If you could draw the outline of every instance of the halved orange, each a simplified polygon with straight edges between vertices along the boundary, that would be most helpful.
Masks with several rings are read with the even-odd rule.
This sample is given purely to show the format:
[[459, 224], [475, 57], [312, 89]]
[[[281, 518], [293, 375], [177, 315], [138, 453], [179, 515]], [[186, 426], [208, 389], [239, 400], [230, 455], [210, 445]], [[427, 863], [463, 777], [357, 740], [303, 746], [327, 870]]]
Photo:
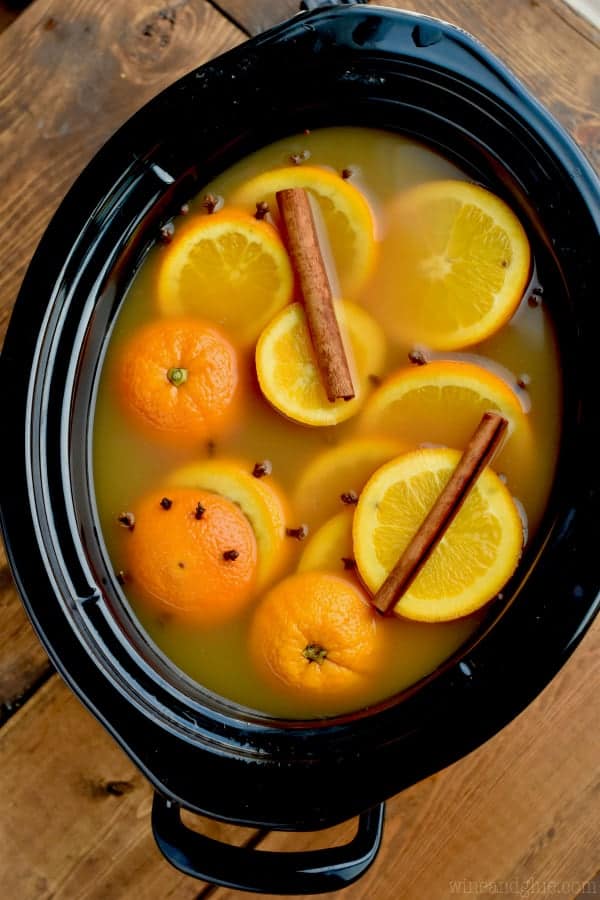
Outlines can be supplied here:
[[290, 542], [286, 537], [286, 525], [289, 520], [285, 496], [271, 477], [258, 479], [252, 475], [252, 464], [230, 459], [213, 459], [187, 465], [171, 474], [169, 484], [211, 491], [228, 499], [238, 506], [249, 521], [255, 533], [258, 550], [257, 589], [263, 589], [284, 567], [288, 558]]
[[357, 296], [372, 271], [376, 254], [373, 216], [366, 198], [356, 187], [346, 181], [338, 174], [324, 168], [302, 165], [270, 170], [252, 178], [232, 193], [231, 204], [240, 207], [250, 213], [254, 213], [257, 202], [267, 202], [274, 219], [279, 223], [279, 214], [275, 195], [279, 190], [298, 187], [306, 189], [315, 200], [322, 217], [325, 232], [331, 251], [340, 289], [339, 296], [351, 299]]
[[173, 241], [163, 249], [158, 275], [157, 294], [159, 311], [166, 315], [196, 315], [221, 325], [234, 340], [243, 345], [252, 344], [271, 317], [291, 299], [293, 288], [293, 276], [288, 255], [276, 229], [269, 224], [240, 211], [225, 209], [217, 213], [194, 217], [177, 229]]
[[[476, 481], [459, 512], [408, 589], [396, 605], [394, 611], [405, 618], [431, 622], [460, 618], [478, 609], [494, 597], [514, 572], [522, 551], [523, 531], [518, 510], [509, 492], [495, 473], [488, 466]], [[386, 464], [375, 473], [364, 488], [357, 506], [353, 524], [354, 553], [360, 574], [366, 585], [375, 593], [396, 563], [439, 496], [459, 461], [462, 453], [448, 449], [426, 449], [409, 452]]]
[[489, 411], [501, 413], [509, 422], [507, 437], [492, 462], [493, 469], [507, 475], [509, 491], [519, 498], [528, 494], [527, 483], [535, 474], [535, 458], [533, 436], [529, 421], [513, 389], [496, 374], [476, 364], [451, 360], [436, 360], [423, 366], [403, 368], [391, 376], [370, 398], [361, 417], [360, 428], [363, 433], [383, 435], [401, 440], [409, 447], [418, 447], [426, 443], [463, 450], [474, 432], [484, 412]]
[[319, 426], [333, 425], [352, 417], [360, 408], [369, 389], [369, 375], [379, 375], [384, 364], [386, 351], [385, 337], [378, 324], [360, 306], [338, 300], [334, 306], [348, 353], [356, 396], [350, 401], [338, 400], [330, 403], [323, 387], [306, 321], [304, 307], [299, 303], [290, 304], [273, 319], [261, 334], [256, 350], [256, 365], [259, 384], [264, 396], [276, 409], [289, 418], [306, 425]]
[[341, 510], [343, 505], [342, 496], [352, 492], [359, 494], [369, 477], [384, 463], [397, 456], [411, 446], [397, 439], [377, 436], [354, 437], [338, 445], [324, 450], [315, 457], [301, 473], [294, 492], [293, 502], [300, 519], [307, 522], [313, 527], [321, 523]]
[[527, 235], [517, 216], [503, 200], [481, 187], [465, 181], [447, 180], [421, 184], [403, 193], [393, 201], [386, 211], [387, 229], [382, 245], [375, 290], [386, 325], [397, 338], [410, 344], [417, 342], [442, 350], [458, 349], [481, 341], [497, 330], [509, 320], [519, 304], [529, 278], [531, 255]]

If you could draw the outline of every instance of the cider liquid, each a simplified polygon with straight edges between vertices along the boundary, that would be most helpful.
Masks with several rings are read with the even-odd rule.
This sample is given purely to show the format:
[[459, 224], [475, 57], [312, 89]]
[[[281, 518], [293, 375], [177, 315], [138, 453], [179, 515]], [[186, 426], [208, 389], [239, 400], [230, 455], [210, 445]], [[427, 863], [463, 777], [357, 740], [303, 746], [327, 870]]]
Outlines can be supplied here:
[[[157, 268], [164, 248], [158, 243], [148, 254], [128, 290], [110, 342], [100, 382], [94, 424], [94, 476], [97, 505], [105, 543], [115, 571], [125, 569], [123, 554], [124, 530], [116, 521], [121, 511], [135, 509], [136, 500], [148, 490], [169, 485], [169, 473], [181, 465], [209, 457], [246, 459], [250, 464], [267, 458], [273, 463], [273, 476], [291, 497], [301, 471], [317, 453], [348, 438], [355, 431], [356, 418], [331, 428], [311, 428], [290, 422], [273, 410], [262, 397], [256, 382], [253, 352], [240, 360], [249, 384], [247, 405], [236, 431], [221, 442], [180, 450], [152, 443], [137, 432], [123, 413], [114, 392], [110, 371], [122, 345], [138, 327], [157, 317], [155, 300]], [[391, 618], [384, 621], [385, 635], [380, 671], [367, 688], [341, 701], [289, 699], [261, 681], [253, 669], [246, 650], [247, 630], [258, 596], [242, 616], [228, 624], [207, 630], [163, 621], [145, 608], [133, 581], [124, 588], [135, 614], [160, 651], [189, 676], [210, 691], [251, 708], [280, 717], [311, 718], [359, 709], [397, 693], [432, 672], [459, 648], [485, 617], [485, 608], [472, 616], [446, 623], [426, 624]], [[240, 185], [258, 173], [290, 164], [290, 155], [310, 151], [309, 164], [352, 170], [352, 182], [369, 198], [382, 239], [382, 210], [387, 201], [401, 191], [420, 182], [450, 178], [468, 180], [466, 175], [443, 157], [416, 141], [379, 130], [336, 126], [281, 140], [242, 160], [208, 184], [190, 204], [190, 213], [199, 212], [202, 199], [208, 191], [226, 198]], [[560, 437], [561, 380], [557, 348], [552, 324], [544, 306], [530, 307], [525, 299], [509, 324], [482, 344], [468, 349], [468, 356], [497, 371], [498, 365], [508, 372], [513, 385], [523, 372], [531, 379], [524, 395], [537, 447], [536, 469], [520, 499], [529, 518], [529, 538], [539, 523], [551, 487]], [[408, 346], [390, 346], [384, 376], [407, 364]], [[353, 298], [378, 319], [377, 296], [367, 287], [361, 297]], [[288, 574], [294, 571], [303, 545], [295, 543]], [[462, 354], [435, 354], [457, 358]]]

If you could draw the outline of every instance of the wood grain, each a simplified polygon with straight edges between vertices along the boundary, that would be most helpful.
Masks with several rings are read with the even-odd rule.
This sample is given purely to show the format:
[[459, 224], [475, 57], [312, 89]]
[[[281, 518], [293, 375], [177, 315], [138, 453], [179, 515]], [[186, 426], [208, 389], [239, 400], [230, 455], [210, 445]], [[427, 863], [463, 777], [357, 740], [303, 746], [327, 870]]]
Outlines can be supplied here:
[[[184, 877], [164, 861], [155, 845], [150, 830], [151, 787], [108, 734], [79, 703], [56, 674], [0, 731], [0, 794], [3, 803], [0, 818], [0, 895], [7, 900], [58, 898], [62, 900], [119, 900], [127, 898], [194, 900], [198, 895], [203, 883]], [[242, 843], [254, 835], [252, 829], [237, 829], [195, 817], [202, 833], [233, 843]]]
[[[517, 899], [532, 881], [539, 887], [526, 896], [541, 897], [550, 893], [550, 882], [565, 884], [551, 896], [572, 900], [596, 874], [600, 860], [600, 775], [598, 737], [600, 730], [600, 624], [598, 620], [560, 674], [519, 718], [477, 751], [442, 772], [410, 788], [389, 802], [382, 851], [368, 875], [349, 888], [328, 896], [342, 900], [444, 900], [454, 894], [484, 897], [494, 894]], [[262, 850], [296, 850], [327, 846], [328, 840], [342, 844], [351, 838], [355, 823], [348, 823], [326, 832], [290, 836], [272, 831], [259, 845]], [[241, 900], [245, 895], [240, 892], [218, 889], [211, 900]]]
[[188, 71], [239, 42], [245, 36], [204, 0], [121, 0], [117, 3], [106, 3], [102, 0], [76, 0], [68, 3], [57, 0], [36, 0], [0, 37], [0, 182], [3, 186], [0, 202], [0, 218], [5, 224], [0, 255], [0, 338], [4, 335], [11, 308], [27, 264], [46, 224], [75, 177], [112, 132], [157, 92]]
[[[420, 0], [378, 0], [379, 5], [411, 10], [441, 18], [465, 29], [483, 42], [505, 62], [552, 112], [582, 147], [594, 165], [600, 169], [600, 31], [559, 0]], [[297, 12], [300, 0], [251, 0], [218, 0], [218, 6], [250, 34], [255, 34]]]
[[31, 691], [47, 677], [51, 670], [49, 661], [30, 625], [25, 613], [9, 570], [4, 549], [0, 543], [0, 725], [15, 712]]
[[[524, 887], [529, 880], [567, 882], [576, 887], [595, 875], [598, 865], [597, 835], [600, 831], [600, 774], [596, 739], [600, 729], [600, 625], [598, 621], [563, 671], [520, 718], [466, 759], [404, 792], [389, 803], [383, 848], [374, 867], [360, 883], [331, 897], [347, 900], [423, 900], [441, 900], [451, 895], [451, 882], [470, 884], [462, 893], [486, 896], [471, 889], [476, 882]], [[67, 898], [73, 900], [196, 898], [203, 885], [182, 876], [163, 863], [149, 831], [151, 788], [115, 743], [87, 713], [56, 675], [0, 730], [0, 796], [4, 797], [0, 822], [0, 880], [4, 896], [19, 898]], [[260, 845], [262, 849], [297, 850], [347, 841], [354, 826], [347, 824], [317, 835], [272, 833]], [[202, 830], [215, 838], [233, 842], [251, 839], [253, 832], [202, 820]], [[242, 900], [244, 893], [220, 889], [210, 893], [214, 900]], [[573, 897], [579, 889], [552, 896]], [[518, 897], [514, 889], [502, 896]]]

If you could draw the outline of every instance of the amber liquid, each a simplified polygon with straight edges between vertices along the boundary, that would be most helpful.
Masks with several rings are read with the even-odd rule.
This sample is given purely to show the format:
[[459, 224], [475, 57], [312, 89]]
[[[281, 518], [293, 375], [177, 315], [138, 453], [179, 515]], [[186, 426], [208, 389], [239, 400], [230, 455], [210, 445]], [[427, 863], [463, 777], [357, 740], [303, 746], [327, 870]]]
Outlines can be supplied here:
[[[111, 367], [120, 347], [141, 324], [156, 318], [155, 289], [157, 268], [164, 248], [157, 244], [149, 253], [129, 289], [111, 339], [101, 379], [95, 415], [94, 472], [97, 505], [104, 538], [115, 572], [123, 568], [123, 530], [115, 521], [122, 510], [134, 509], [136, 500], [143, 492], [169, 484], [169, 473], [186, 462], [198, 461], [209, 456], [271, 461], [278, 482], [292, 498], [299, 474], [318, 452], [347, 439], [356, 428], [355, 418], [333, 428], [311, 428], [295, 424], [278, 415], [264, 400], [256, 384], [252, 355], [243, 360], [250, 384], [247, 406], [235, 432], [217, 444], [179, 451], [152, 443], [135, 431], [118, 404], [111, 378]], [[365, 688], [340, 700], [291, 699], [260, 680], [247, 655], [247, 630], [258, 597], [238, 620], [209, 630], [163, 621], [146, 610], [133, 582], [125, 588], [128, 598], [142, 625], [163, 653], [191, 678], [217, 694], [254, 709], [282, 717], [307, 718], [336, 714], [368, 706], [408, 687], [430, 673], [457, 650], [482, 621], [485, 611], [449, 623], [425, 624], [395, 619], [385, 620], [383, 653], [378, 676]], [[190, 205], [192, 215], [208, 191], [226, 198], [247, 179], [263, 171], [289, 164], [290, 155], [309, 150], [310, 164], [324, 165], [339, 171], [350, 167], [354, 184], [364, 192], [373, 207], [382, 239], [381, 211], [388, 200], [402, 190], [420, 182], [447, 178], [466, 179], [466, 175], [438, 154], [412, 140], [381, 131], [358, 128], [331, 128], [285, 139], [256, 152], [213, 180]], [[561, 391], [560, 369], [552, 324], [544, 307], [530, 307], [525, 299], [509, 324], [487, 341], [468, 350], [468, 357], [505, 374], [513, 387], [522, 372], [531, 379], [524, 396], [537, 448], [537, 465], [519, 499], [529, 519], [529, 539], [538, 525], [550, 491], [559, 444]], [[407, 365], [408, 346], [390, 346], [384, 375]], [[356, 300], [378, 319], [378, 296], [368, 288]], [[290, 560], [288, 573], [294, 571], [301, 548], [298, 544]]]

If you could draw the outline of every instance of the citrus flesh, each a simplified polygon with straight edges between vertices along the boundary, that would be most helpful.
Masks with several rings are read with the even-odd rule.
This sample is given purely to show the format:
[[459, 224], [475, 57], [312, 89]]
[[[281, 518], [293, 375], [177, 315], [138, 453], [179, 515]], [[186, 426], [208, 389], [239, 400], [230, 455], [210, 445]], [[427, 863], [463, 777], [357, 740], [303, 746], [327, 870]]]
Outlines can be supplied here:
[[325, 571], [349, 574], [353, 569], [352, 523], [354, 514], [354, 508], [346, 508], [329, 519], [310, 537], [303, 551], [298, 564], [298, 571]]
[[352, 303], [337, 301], [335, 307], [351, 368], [356, 396], [349, 401], [339, 400], [329, 402], [321, 380], [303, 306], [298, 303], [290, 304], [277, 315], [264, 330], [259, 339], [256, 350], [256, 367], [259, 384], [263, 394], [273, 407], [294, 421], [313, 426], [334, 425], [351, 417], [358, 411], [368, 391], [369, 375], [379, 373], [385, 361], [385, 337], [377, 324], [363, 309]]
[[[394, 612], [406, 618], [427, 622], [444, 621], [464, 616], [477, 610], [495, 596], [514, 572], [522, 551], [523, 531], [520, 515], [510, 494], [496, 474], [488, 466], [475, 483], [460, 510], [418, 574], [394, 608]], [[353, 524], [354, 553], [361, 578], [375, 594], [408, 545], [444, 488], [461, 457], [460, 451], [448, 449], [423, 449], [404, 454], [381, 467], [367, 483], [358, 502]]]
[[256, 584], [257, 590], [264, 589], [287, 563], [289, 541], [286, 537], [287, 503], [282, 492], [271, 477], [259, 479], [252, 475], [252, 464], [236, 460], [216, 459], [189, 464], [172, 473], [168, 483], [175, 485], [202, 489], [223, 496], [236, 505], [249, 521], [256, 537], [258, 553]]
[[271, 317], [291, 299], [293, 288], [293, 276], [288, 256], [277, 230], [269, 224], [239, 211], [225, 209], [214, 214], [195, 217], [176, 231], [173, 241], [163, 249], [158, 273], [157, 294], [159, 311], [165, 315], [195, 315], [220, 325], [241, 345], [252, 344]]
[[409, 449], [409, 445], [393, 438], [371, 436], [351, 438], [334, 447], [324, 450], [316, 456], [301, 474], [294, 492], [294, 505], [301, 519], [307, 521], [314, 527], [341, 510], [343, 505], [342, 495], [353, 493], [359, 494], [369, 477], [384, 463], [399, 455], [404, 450]]
[[425, 444], [439, 445], [463, 451], [485, 412], [499, 412], [509, 423], [506, 437], [492, 463], [493, 469], [506, 475], [511, 493], [518, 497], [527, 495], [527, 485], [534, 462], [534, 443], [530, 423], [516, 394], [504, 380], [494, 373], [476, 364], [451, 360], [437, 360], [422, 366], [401, 369], [384, 382], [370, 398], [361, 417], [360, 431], [397, 438], [412, 448]]
[[388, 229], [383, 244], [377, 282], [382, 292], [382, 309], [392, 331], [398, 338], [444, 350], [458, 349], [481, 341], [496, 331], [510, 319], [519, 304], [529, 279], [531, 256], [527, 235], [517, 217], [504, 201], [483, 188], [465, 181], [449, 180], [424, 183], [405, 192], [395, 199], [387, 210]]
[[240, 207], [249, 213], [254, 213], [257, 202], [266, 202], [275, 221], [280, 222], [275, 193], [281, 190], [292, 188], [305, 188], [314, 199], [321, 215], [339, 284], [340, 296], [352, 299], [358, 295], [373, 268], [376, 252], [374, 233], [374, 220], [369, 204], [361, 192], [332, 171], [314, 166], [292, 166], [268, 171], [252, 178], [232, 193], [231, 204]]

